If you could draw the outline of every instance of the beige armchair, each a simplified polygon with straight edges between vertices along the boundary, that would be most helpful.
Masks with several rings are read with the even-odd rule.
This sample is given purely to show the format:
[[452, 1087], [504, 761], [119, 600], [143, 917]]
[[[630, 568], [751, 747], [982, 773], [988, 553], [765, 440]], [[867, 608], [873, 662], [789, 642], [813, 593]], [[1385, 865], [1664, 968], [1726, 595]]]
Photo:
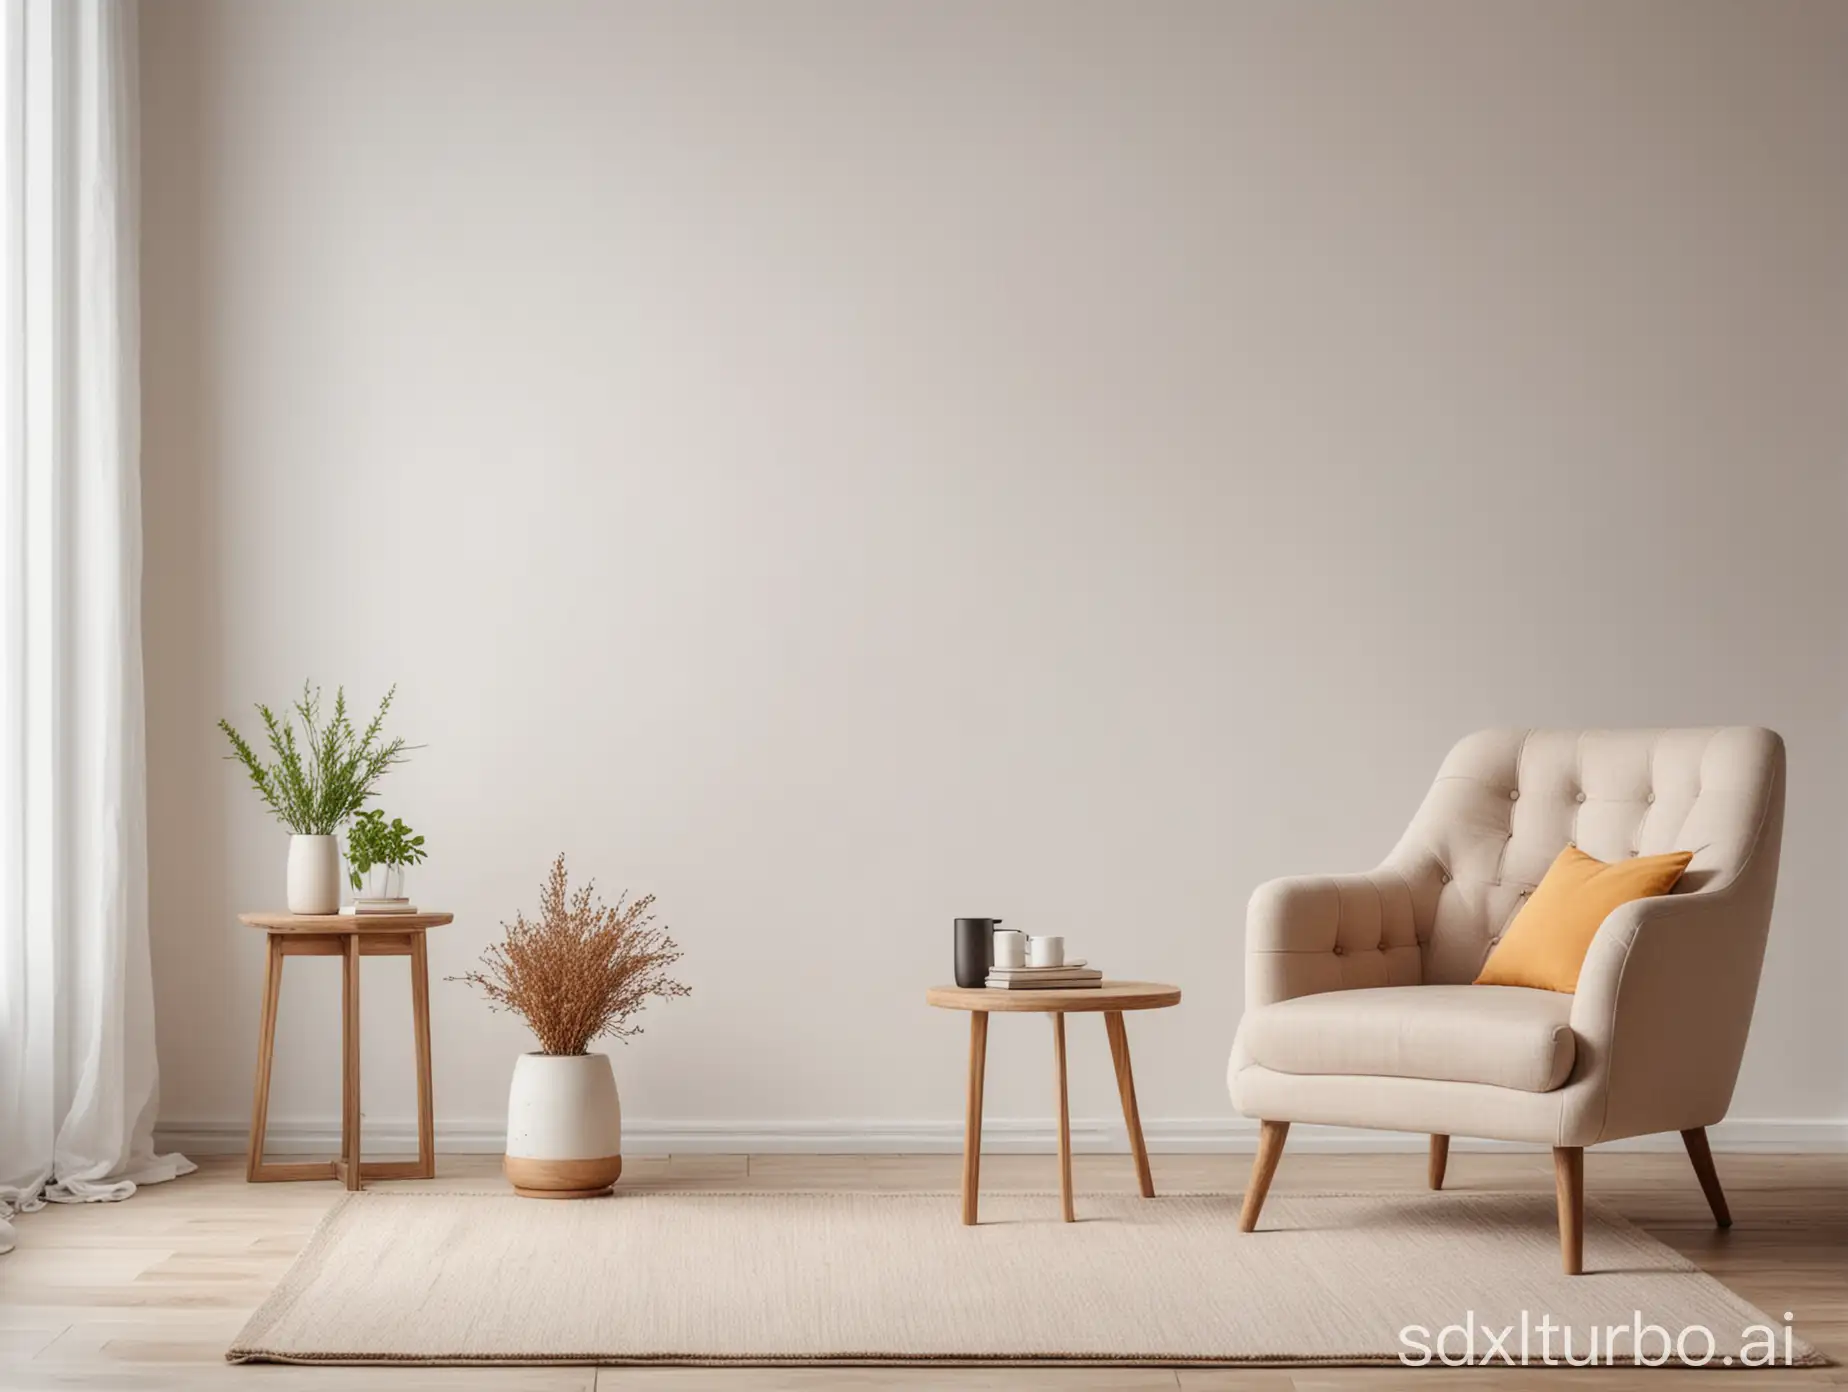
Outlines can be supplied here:
[[[1245, 1011], [1233, 1049], [1228, 1079], [1234, 1106], [1263, 1125], [1241, 1227], [1254, 1230], [1292, 1122], [1429, 1132], [1431, 1188], [1441, 1187], [1452, 1134], [1551, 1145], [1554, 1155], [1563, 1264], [1570, 1275], [1582, 1271], [1583, 1148], [1603, 1141], [1679, 1130], [1718, 1225], [1731, 1224], [1704, 1130], [1727, 1113], [1751, 1019], [1773, 902], [1781, 835], [1785, 757], [1781, 738], [1765, 728], [1723, 728], [1618, 731], [1494, 730], [1466, 737], [1451, 751], [1398, 847], [1371, 873], [1272, 880], [1253, 893], [1247, 917]], [[1603, 860], [1689, 849], [1695, 856], [1672, 894], [1625, 904], [1607, 917], [1588, 952], [1575, 994], [1469, 984], [1516, 911], [1567, 843]]]

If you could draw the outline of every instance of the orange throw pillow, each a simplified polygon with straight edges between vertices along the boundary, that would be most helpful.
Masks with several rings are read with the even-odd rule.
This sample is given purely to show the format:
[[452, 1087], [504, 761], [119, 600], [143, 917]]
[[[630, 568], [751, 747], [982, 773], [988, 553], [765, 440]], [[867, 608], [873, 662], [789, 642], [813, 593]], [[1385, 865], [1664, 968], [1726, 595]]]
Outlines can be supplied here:
[[1611, 911], [1629, 901], [1669, 893], [1694, 856], [1690, 851], [1635, 858], [1607, 864], [1569, 845], [1563, 850], [1504, 933], [1476, 979], [1475, 984], [1529, 987], [1566, 993], [1575, 992], [1580, 970], [1598, 929]]

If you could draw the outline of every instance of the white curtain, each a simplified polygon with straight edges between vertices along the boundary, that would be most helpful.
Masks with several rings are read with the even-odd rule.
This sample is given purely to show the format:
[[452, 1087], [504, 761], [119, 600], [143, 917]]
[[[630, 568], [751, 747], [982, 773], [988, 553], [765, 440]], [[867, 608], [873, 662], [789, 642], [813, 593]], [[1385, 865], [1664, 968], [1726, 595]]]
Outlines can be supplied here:
[[147, 916], [145, 776], [141, 637], [135, 31], [133, 0], [0, 0], [5, 5], [0, 82], [0, 447], [0, 1252], [12, 1246], [11, 1214], [52, 1202], [127, 1198], [138, 1183], [168, 1179], [193, 1168], [183, 1157], [152, 1153], [157, 1090]]

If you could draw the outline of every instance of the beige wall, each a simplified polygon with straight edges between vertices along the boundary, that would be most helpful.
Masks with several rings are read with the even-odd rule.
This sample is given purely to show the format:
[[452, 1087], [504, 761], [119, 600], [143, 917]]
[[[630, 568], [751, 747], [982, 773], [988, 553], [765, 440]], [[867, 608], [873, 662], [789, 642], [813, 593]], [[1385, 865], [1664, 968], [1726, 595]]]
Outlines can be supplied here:
[[[246, 1118], [261, 946], [233, 914], [279, 900], [284, 839], [225, 763], [213, 719], [285, 697], [306, 674], [369, 698], [399, 681], [398, 729], [428, 745], [383, 791], [434, 848], [414, 893], [459, 915], [433, 942], [433, 971], [462, 972], [561, 850], [607, 885], [657, 891], [695, 995], [655, 1011], [617, 1067], [636, 1133], [696, 1142], [945, 1144], [960, 1119], [964, 1022], [923, 1008], [922, 987], [947, 975], [951, 916], [983, 912], [1054, 932], [1112, 972], [1184, 983], [1185, 1005], [1132, 1026], [1145, 1117], [1170, 1145], [1234, 1136], [1222, 1071], [1239, 1008], [1243, 901], [1269, 875], [1370, 866], [1392, 843], [1452, 739], [1483, 724], [1769, 723], [1791, 742], [1787, 866], [1734, 1138], [1848, 1143], [1848, 956], [1842, 919], [1844, 471], [1848, 446], [1848, 6], [1824, 3], [1085, 4], [1056, 0], [680, 4], [162, 3], [144, 6], [147, 619], [155, 941], [165, 1122], [200, 1144]], [[491, 1142], [522, 1029], [445, 982], [435, 984], [439, 1118]], [[338, 1115], [334, 972], [309, 961], [286, 989], [274, 1117], [305, 1135]], [[401, 964], [367, 964], [367, 1123], [400, 1133], [413, 1113]], [[1042, 1123], [1052, 1104], [1044, 1023], [1003, 1024], [991, 1041], [990, 1115]], [[1074, 1113], [1103, 1120], [1116, 1108], [1101, 1028], [1074, 1035]]]

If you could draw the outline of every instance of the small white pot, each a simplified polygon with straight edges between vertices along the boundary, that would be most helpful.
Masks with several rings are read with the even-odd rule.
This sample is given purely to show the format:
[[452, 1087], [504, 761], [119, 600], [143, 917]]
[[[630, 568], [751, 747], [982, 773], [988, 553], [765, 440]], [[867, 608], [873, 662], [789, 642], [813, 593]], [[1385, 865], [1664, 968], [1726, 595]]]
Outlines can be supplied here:
[[341, 860], [336, 839], [333, 835], [298, 835], [291, 836], [287, 872], [287, 905], [290, 913], [307, 915], [337, 914], [340, 906], [340, 876]]
[[621, 1173], [621, 1119], [619, 1098], [609, 1057], [599, 1053], [565, 1057], [530, 1052], [517, 1059], [510, 1094], [504, 1170], [519, 1195], [543, 1198], [592, 1198], [607, 1193]]
[[400, 865], [374, 864], [363, 876], [362, 896], [367, 899], [397, 899], [405, 897], [405, 867]]

